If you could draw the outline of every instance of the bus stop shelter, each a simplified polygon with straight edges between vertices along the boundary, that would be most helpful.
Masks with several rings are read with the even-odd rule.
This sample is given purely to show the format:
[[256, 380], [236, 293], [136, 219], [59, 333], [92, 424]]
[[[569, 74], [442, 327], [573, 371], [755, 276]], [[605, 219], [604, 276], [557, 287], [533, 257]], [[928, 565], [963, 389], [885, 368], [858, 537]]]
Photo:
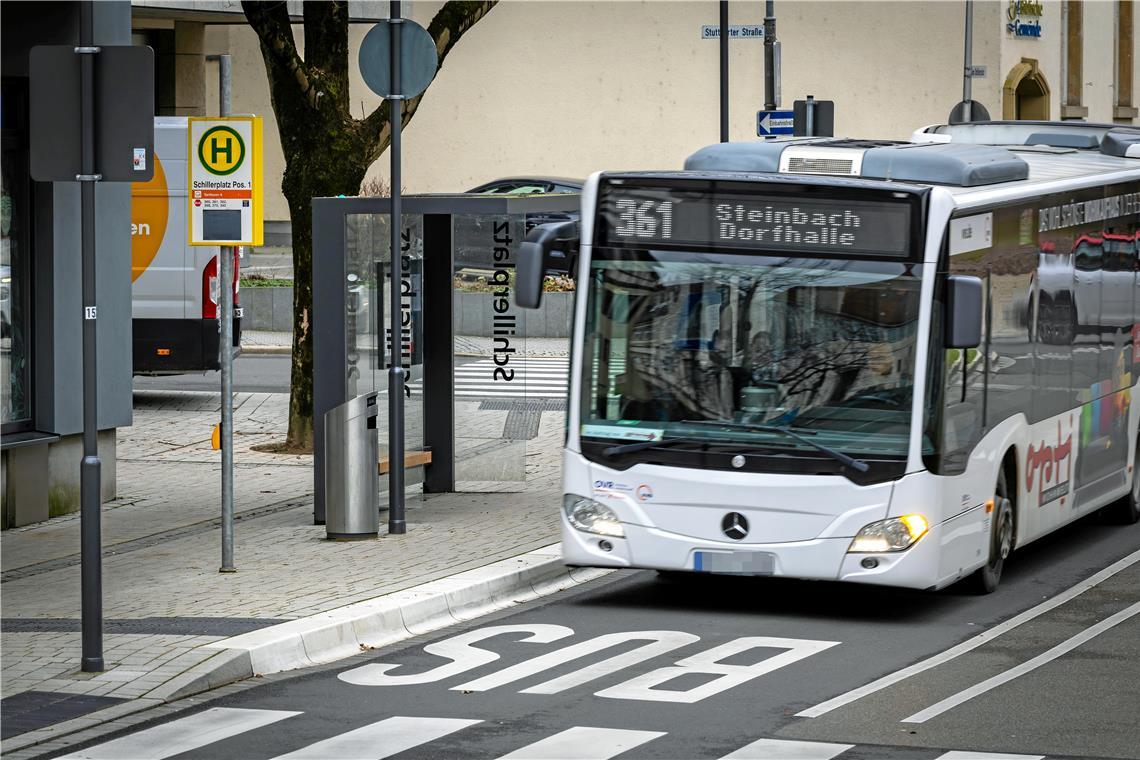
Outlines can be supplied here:
[[[415, 195], [403, 198], [400, 262], [402, 364], [409, 372], [404, 408], [404, 463], [388, 463], [387, 387], [390, 361], [391, 211], [389, 198], [318, 198], [312, 202], [313, 226], [314, 463], [315, 523], [324, 524], [325, 413], [361, 393], [380, 392], [380, 473], [392, 466], [423, 469], [407, 479], [408, 487], [426, 493], [523, 490], [527, 439], [509, 428], [507, 420], [512, 409], [527, 403], [526, 373], [517, 371], [526, 353], [527, 312], [514, 304], [514, 269], [519, 246], [528, 231], [539, 224], [576, 218], [580, 196], [564, 195]], [[455, 382], [457, 325], [462, 322], [464, 333], [481, 335], [490, 342], [479, 370], [486, 372], [485, 391], [476, 398], [457, 398]], [[457, 311], [456, 286], [476, 289], [483, 297], [465, 300], [464, 314]], [[380, 489], [383, 504], [388, 490], [382, 481]]]

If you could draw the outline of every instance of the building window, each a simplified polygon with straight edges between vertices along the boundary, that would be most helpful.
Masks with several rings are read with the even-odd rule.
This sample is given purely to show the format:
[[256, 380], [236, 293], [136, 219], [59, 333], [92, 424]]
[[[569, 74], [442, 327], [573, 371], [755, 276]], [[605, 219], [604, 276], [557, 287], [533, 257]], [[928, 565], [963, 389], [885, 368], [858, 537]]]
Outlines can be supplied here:
[[1134, 23], [1133, 0], [1118, 0], [1116, 7], [1116, 55], [1115, 78], [1115, 103], [1113, 115], [1114, 120], [1130, 123], [1139, 115], [1133, 99]]
[[1088, 108], [1082, 105], [1083, 93], [1083, 0], [1068, 0], [1062, 4], [1063, 38], [1062, 60], [1065, 70], [1062, 79], [1063, 92], [1062, 96], [1061, 119], [1087, 119]]
[[8, 433], [31, 429], [32, 404], [30, 291], [31, 287], [30, 214], [31, 185], [28, 166], [27, 129], [27, 96], [26, 79], [5, 79], [0, 87], [0, 112], [2, 119], [0, 126], [2, 185], [0, 192], [0, 392], [0, 431]]

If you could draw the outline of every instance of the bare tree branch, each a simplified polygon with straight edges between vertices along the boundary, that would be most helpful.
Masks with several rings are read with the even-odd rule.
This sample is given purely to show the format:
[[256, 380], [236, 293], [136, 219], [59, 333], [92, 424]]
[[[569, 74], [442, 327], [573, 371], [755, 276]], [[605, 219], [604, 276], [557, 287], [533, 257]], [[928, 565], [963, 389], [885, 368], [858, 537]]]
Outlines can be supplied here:
[[[259, 0], [243, 0], [242, 7], [248, 21], [259, 37], [264, 58], [289, 74], [296, 83], [304, 99], [314, 108], [318, 108], [319, 94], [313, 85], [311, 73], [298, 54], [286, 3], [282, 0], [269, 1]], [[267, 65], [267, 73], [272, 80], [274, 74], [273, 67]]]

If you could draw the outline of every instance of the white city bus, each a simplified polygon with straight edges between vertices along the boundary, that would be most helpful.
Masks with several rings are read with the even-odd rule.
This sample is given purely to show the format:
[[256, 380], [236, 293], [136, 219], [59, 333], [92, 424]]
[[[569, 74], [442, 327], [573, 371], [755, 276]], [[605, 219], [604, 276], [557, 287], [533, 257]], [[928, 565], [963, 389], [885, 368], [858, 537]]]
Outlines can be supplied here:
[[982, 591], [994, 590], [1009, 552], [1102, 507], [1128, 524], [1140, 518], [1137, 433], [1140, 410], [1133, 401], [1140, 361], [1138, 250], [1140, 230], [1140, 132], [1103, 126], [1018, 122], [929, 127], [906, 143], [805, 138], [708, 146], [690, 157], [683, 172], [595, 173], [584, 188], [580, 234], [572, 222], [536, 229], [520, 253], [516, 298], [522, 306], [538, 306], [541, 274], [572, 261], [579, 285], [574, 319], [567, 435], [563, 459], [562, 553], [567, 565], [780, 576], [936, 589], [968, 577]]

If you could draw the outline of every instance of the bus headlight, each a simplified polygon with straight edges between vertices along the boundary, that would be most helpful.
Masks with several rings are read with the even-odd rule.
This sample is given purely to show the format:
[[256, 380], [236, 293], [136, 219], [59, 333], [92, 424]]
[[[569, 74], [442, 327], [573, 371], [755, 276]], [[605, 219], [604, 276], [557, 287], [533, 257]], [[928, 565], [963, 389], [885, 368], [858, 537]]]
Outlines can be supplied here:
[[616, 514], [608, 506], [587, 498], [571, 494], [566, 494], [563, 500], [563, 509], [570, 523], [578, 530], [596, 534], [614, 537], [624, 537], [624, 531]]
[[929, 525], [925, 517], [918, 514], [909, 514], [872, 523], [862, 528], [853, 540], [847, 553], [871, 553], [903, 551], [911, 546], [927, 533]]

